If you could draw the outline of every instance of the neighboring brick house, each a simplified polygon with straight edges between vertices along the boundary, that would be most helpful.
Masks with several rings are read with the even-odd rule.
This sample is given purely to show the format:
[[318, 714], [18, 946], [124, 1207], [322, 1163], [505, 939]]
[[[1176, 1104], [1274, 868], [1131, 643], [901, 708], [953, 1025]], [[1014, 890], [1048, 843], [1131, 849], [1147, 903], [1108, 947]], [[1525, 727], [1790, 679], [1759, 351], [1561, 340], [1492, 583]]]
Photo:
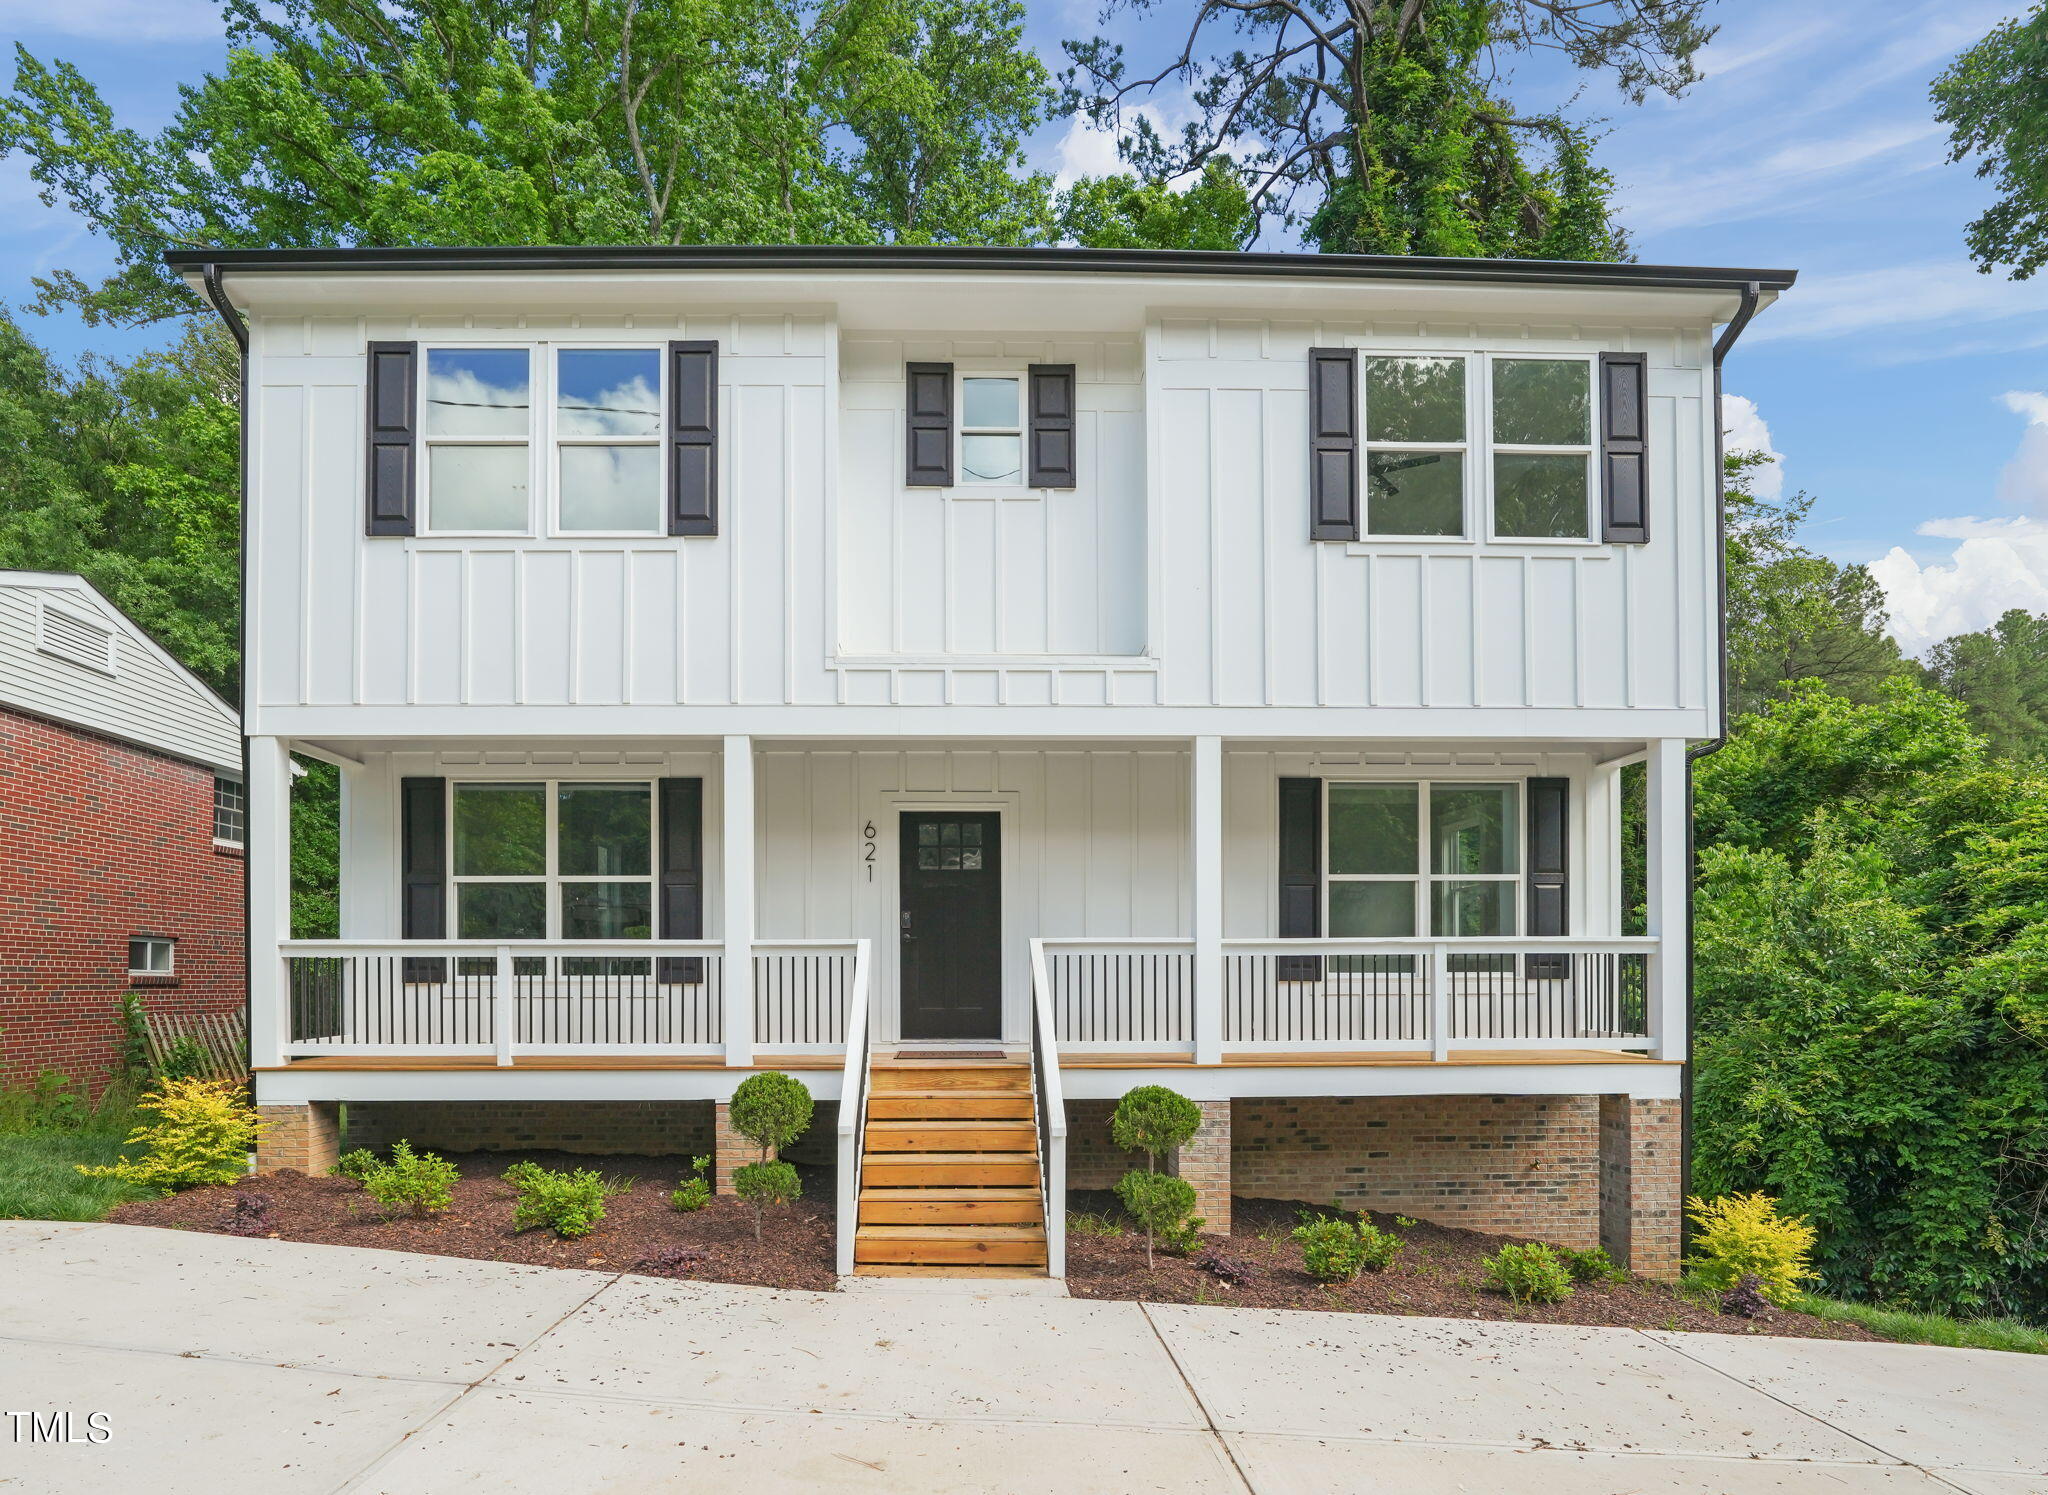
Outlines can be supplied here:
[[138, 990], [152, 1013], [236, 1012], [243, 1007], [243, 790], [238, 715], [79, 576], [0, 570], [0, 1080], [15, 1084], [52, 1070], [96, 1088], [120, 1057], [120, 998]]

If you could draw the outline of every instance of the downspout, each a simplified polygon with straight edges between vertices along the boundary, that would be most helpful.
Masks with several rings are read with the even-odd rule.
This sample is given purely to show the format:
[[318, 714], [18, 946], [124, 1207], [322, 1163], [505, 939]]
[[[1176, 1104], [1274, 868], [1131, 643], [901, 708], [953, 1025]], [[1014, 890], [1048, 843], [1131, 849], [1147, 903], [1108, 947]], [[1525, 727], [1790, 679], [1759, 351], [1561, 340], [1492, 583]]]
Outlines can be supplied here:
[[[238, 702], [244, 794], [250, 782], [250, 755], [247, 729], [249, 691], [247, 663], [249, 623], [247, 605], [248, 587], [250, 342], [248, 328], [225, 294], [219, 265], [210, 262], [202, 267], [201, 280], [207, 301], [224, 322], [240, 353], [238, 428], [239, 449], [238, 500], [239, 549], [238, 566]], [[246, 843], [242, 868], [243, 915], [243, 976], [245, 1019], [245, 1046], [255, 1030], [251, 954], [251, 882], [250, 861]], [[253, 1067], [253, 1057], [245, 1047], [245, 1056]], [[250, 834], [245, 826], [245, 843]], [[244, 800], [252, 810], [253, 801]]]
[[1729, 671], [1728, 656], [1728, 581], [1726, 543], [1725, 431], [1722, 410], [1722, 363], [1758, 309], [1761, 285], [1753, 280], [1741, 290], [1739, 307], [1712, 347], [1714, 423], [1715, 537], [1717, 588], [1716, 640], [1717, 644], [1717, 695], [1716, 736], [1688, 751], [1686, 781], [1686, 871], [1685, 909], [1687, 914], [1685, 1060], [1681, 1071], [1680, 1242], [1688, 1233], [1683, 1203], [1692, 1197], [1694, 1032], [1696, 937], [1695, 911], [1696, 859], [1693, 765], [1723, 748], [1728, 740]]

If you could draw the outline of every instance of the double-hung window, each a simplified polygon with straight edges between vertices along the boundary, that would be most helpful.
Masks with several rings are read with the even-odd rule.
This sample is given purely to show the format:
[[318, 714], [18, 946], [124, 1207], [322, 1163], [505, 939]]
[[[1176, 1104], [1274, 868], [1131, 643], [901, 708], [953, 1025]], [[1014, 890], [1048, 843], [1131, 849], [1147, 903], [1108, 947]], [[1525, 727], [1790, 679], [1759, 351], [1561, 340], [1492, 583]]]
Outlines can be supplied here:
[[1518, 932], [1521, 876], [1519, 786], [1512, 783], [1331, 781], [1327, 787], [1326, 926], [1332, 938], [1508, 937]]
[[531, 527], [532, 356], [528, 348], [427, 348], [421, 426], [426, 447], [424, 466], [426, 528], [433, 532], [461, 534], [526, 533]]
[[1589, 540], [1593, 534], [1594, 450], [1592, 442], [1592, 386], [1594, 366], [1590, 359], [1494, 356], [1490, 364], [1493, 534], [1500, 539]]
[[1364, 456], [1363, 532], [1374, 537], [1452, 537], [1463, 536], [1468, 445], [1467, 360], [1461, 356], [1366, 355], [1362, 360]]
[[490, 782], [457, 782], [450, 785], [455, 934], [462, 939], [602, 941], [651, 938], [653, 921], [654, 795], [647, 782]]
[[556, 350], [553, 409], [556, 452], [557, 529], [565, 533], [653, 534], [662, 528], [662, 353], [655, 347], [634, 348], [563, 348]]
[[214, 779], [213, 808], [213, 838], [216, 843], [238, 847], [244, 845], [246, 834], [246, 795], [243, 783], [238, 779], [217, 775]]
[[959, 479], [962, 486], [1000, 486], [1019, 487], [1025, 484], [1024, 463], [1022, 377], [1015, 375], [968, 373], [960, 376]]

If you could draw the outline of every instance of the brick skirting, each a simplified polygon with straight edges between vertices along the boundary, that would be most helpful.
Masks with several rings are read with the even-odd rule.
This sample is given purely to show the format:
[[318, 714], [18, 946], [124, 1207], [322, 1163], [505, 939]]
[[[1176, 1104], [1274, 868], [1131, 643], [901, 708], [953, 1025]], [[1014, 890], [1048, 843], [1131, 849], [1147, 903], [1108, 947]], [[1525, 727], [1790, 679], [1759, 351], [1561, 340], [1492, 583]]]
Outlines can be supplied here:
[[339, 1106], [333, 1102], [292, 1105], [267, 1105], [256, 1107], [262, 1126], [256, 1150], [256, 1171], [264, 1172], [287, 1168], [316, 1177], [330, 1173], [339, 1155]]
[[599, 1155], [693, 1156], [713, 1153], [711, 1101], [503, 1101], [409, 1102], [350, 1103], [347, 1109], [347, 1147], [383, 1148], [400, 1139], [441, 1152], [537, 1150]]

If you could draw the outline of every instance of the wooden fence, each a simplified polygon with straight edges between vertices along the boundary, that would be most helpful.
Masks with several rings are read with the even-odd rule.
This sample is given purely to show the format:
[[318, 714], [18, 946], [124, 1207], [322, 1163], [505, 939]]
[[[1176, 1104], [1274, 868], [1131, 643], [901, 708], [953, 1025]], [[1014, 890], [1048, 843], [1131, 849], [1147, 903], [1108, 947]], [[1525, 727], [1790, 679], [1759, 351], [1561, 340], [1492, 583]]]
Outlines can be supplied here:
[[199, 1073], [202, 1077], [240, 1082], [248, 1079], [246, 1012], [238, 1011], [227, 1013], [191, 1014], [146, 1013], [145, 1026], [152, 1070], [161, 1072], [180, 1039], [188, 1039], [201, 1055]]

